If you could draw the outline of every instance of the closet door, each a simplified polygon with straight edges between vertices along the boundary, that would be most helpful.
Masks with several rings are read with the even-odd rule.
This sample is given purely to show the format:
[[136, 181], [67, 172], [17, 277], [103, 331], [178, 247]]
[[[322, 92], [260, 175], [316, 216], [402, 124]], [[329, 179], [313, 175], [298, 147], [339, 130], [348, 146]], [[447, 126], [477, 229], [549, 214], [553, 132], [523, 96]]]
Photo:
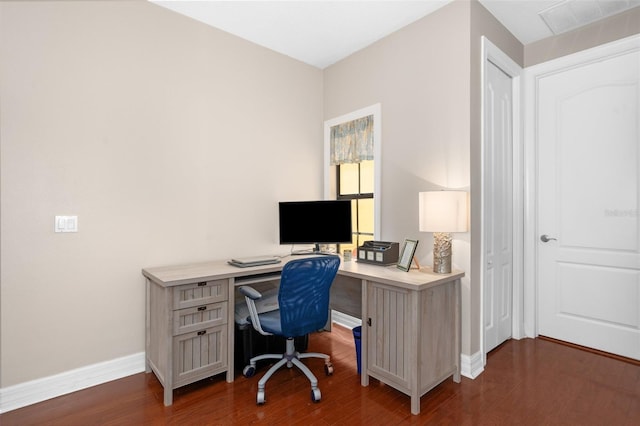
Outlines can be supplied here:
[[483, 273], [485, 353], [490, 351], [511, 337], [512, 333], [512, 292], [514, 279], [513, 258], [513, 110], [512, 78], [497, 66], [489, 61], [486, 67], [485, 96], [485, 138], [484, 143], [483, 186], [484, 208], [483, 220], [484, 242], [484, 269]]

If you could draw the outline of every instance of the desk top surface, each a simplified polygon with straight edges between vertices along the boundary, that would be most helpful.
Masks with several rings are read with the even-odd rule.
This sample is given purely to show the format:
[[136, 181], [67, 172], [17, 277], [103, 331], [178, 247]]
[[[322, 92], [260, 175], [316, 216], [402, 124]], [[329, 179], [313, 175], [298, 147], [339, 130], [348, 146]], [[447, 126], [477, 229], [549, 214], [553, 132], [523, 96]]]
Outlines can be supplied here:
[[[164, 287], [168, 287], [202, 281], [258, 276], [264, 274], [277, 274], [289, 260], [302, 258], [299, 256], [285, 256], [280, 263], [243, 268], [236, 267], [228, 264], [226, 260], [221, 260], [188, 264], [146, 268], [142, 269], [142, 274], [150, 280]], [[458, 279], [464, 276], [464, 271], [454, 271], [449, 274], [437, 274], [432, 272], [430, 268], [413, 269], [408, 272], [404, 272], [395, 266], [383, 266], [353, 261], [342, 261], [337, 275], [364, 280], [369, 280], [409, 289], [418, 290]]]

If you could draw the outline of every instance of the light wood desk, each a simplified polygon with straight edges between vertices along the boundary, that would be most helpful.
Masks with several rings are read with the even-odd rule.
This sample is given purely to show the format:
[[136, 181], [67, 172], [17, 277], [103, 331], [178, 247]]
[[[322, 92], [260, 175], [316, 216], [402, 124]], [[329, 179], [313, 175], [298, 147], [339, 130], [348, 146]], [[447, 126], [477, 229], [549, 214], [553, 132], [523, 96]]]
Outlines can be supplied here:
[[[411, 413], [420, 413], [420, 397], [452, 375], [455, 382], [460, 382], [460, 280], [465, 273], [458, 271], [448, 274], [434, 274], [429, 269], [402, 271], [393, 266], [388, 267], [361, 263], [355, 261], [342, 262], [331, 291], [342, 297], [332, 297], [332, 307], [341, 310], [336, 301], [342, 301], [347, 313], [363, 319], [361, 339], [361, 385], [367, 386], [371, 376], [411, 396]], [[248, 268], [238, 268], [221, 261], [142, 269], [146, 279], [146, 373], [153, 371], [164, 387], [164, 405], [172, 405], [173, 389], [225, 371], [228, 383], [234, 381], [234, 320], [235, 290], [237, 286], [277, 280], [284, 264], [295, 256], [284, 258], [281, 263]]]

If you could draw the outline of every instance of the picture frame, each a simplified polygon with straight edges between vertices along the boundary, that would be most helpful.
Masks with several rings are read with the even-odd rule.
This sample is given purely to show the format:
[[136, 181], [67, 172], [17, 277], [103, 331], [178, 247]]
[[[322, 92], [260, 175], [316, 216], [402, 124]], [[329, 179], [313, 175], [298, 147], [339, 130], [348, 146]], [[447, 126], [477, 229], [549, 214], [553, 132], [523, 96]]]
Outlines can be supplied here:
[[397, 264], [397, 268], [406, 272], [410, 270], [411, 266], [418, 243], [418, 240], [405, 239], [399, 256]]

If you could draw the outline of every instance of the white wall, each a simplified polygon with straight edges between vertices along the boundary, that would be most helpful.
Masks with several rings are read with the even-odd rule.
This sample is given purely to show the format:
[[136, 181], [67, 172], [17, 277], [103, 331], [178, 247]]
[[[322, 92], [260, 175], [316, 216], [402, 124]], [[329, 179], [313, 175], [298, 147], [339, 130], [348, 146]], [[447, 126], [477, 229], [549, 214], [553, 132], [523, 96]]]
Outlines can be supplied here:
[[[0, 386], [4, 387], [144, 351], [144, 283], [140, 268], [171, 263], [288, 251], [277, 244], [277, 200], [322, 198], [322, 75], [321, 71], [146, 2], [0, 2], [0, 42], [1, 254], [1, 315]], [[53, 233], [54, 215], [79, 215], [79, 232], [74, 234]]]

